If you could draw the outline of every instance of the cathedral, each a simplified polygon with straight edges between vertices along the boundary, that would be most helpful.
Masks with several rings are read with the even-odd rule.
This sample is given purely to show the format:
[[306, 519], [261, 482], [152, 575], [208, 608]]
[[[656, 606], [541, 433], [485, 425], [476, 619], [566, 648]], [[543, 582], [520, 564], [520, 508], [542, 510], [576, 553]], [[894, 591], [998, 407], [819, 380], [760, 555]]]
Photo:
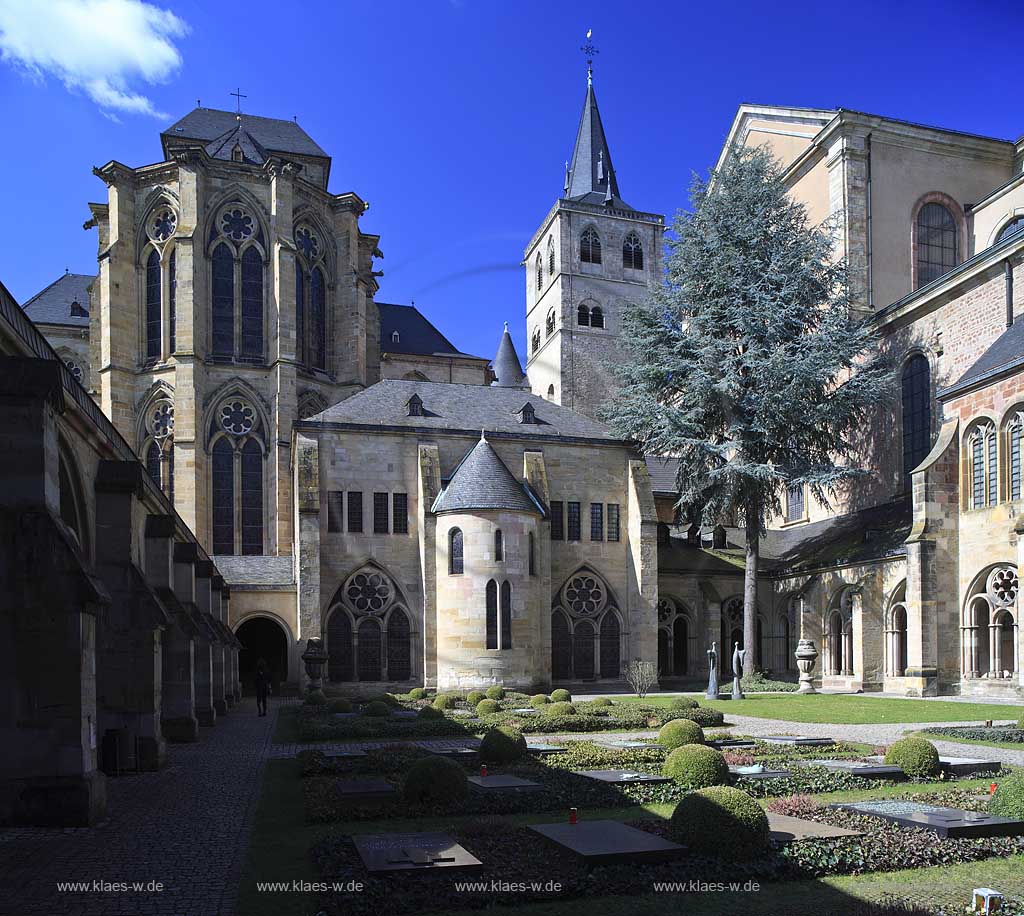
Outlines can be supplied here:
[[[159, 162], [134, 167], [112, 160], [96, 170], [107, 200], [89, 205], [99, 250], [96, 275], [65, 274], [19, 308], [3, 293], [5, 382], [1, 401], [46, 471], [31, 487], [11, 463], [3, 511], [13, 531], [31, 506], [60, 547], [69, 603], [120, 608], [117, 588], [133, 596], [124, 636], [79, 627], [67, 648], [81, 686], [71, 711], [91, 724], [60, 739], [94, 761], [109, 732], [124, 732], [148, 766], [159, 766], [165, 739], [188, 740], [229, 710], [260, 657], [282, 686], [303, 686], [302, 651], [312, 636], [324, 641], [331, 682], [393, 689], [620, 685], [631, 660], [654, 662], [663, 687], [692, 687], [707, 677], [707, 649], [742, 641], [743, 529], [680, 527], [674, 509], [676, 467], [671, 457], [641, 456], [599, 419], [615, 390], [623, 309], [661, 278], [664, 217], [625, 202], [590, 75], [565, 183], [525, 249], [526, 366], [506, 325], [493, 360], [463, 353], [414, 306], [380, 301], [379, 237], [364, 229], [366, 205], [357, 193], [330, 191], [331, 157], [295, 122], [198, 107], [162, 132]], [[797, 640], [811, 640], [820, 652], [815, 677], [824, 688], [902, 693], [1024, 696], [1018, 602], [1024, 391], [1024, 144], [850, 111], [743, 105], [721, 149], [765, 144], [780, 162], [790, 191], [816, 222], [833, 219], [865, 312], [898, 369], [895, 404], [863, 432], [863, 458], [874, 474], [827, 507], [793, 486], [764, 540], [753, 656], [769, 675], [793, 679]], [[112, 673], [154, 655], [130, 701]], [[32, 636], [15, 620], [9, 646], [29, 645]], [[58, 357], [59, 374], [33, 365]], [[107, 538], [117, 517], [124, 543]]]

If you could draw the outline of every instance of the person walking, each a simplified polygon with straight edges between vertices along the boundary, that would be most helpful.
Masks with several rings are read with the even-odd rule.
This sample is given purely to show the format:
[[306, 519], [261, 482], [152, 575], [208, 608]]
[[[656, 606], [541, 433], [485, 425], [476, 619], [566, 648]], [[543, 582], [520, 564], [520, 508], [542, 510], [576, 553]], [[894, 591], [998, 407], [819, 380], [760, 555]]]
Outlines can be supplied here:
[[264, 717], [267, 713], [267, 699], [271, 691], [271, 686], [270, 677], [265, 661], [261, 658], [257, 665], [257, 669], [255, 679], [255, 684], [258, 715]]

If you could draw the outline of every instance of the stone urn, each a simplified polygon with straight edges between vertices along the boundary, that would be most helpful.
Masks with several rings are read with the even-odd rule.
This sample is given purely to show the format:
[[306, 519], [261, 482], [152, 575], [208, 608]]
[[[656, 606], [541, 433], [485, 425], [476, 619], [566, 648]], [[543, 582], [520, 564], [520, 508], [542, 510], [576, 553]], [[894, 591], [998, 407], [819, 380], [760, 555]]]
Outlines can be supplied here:
[[307, 695], [307, 700], [327, 702], [322, 690], [322, 682], [323, 670], [328, 660], [328, 655], [319, 637], [312, 637], [307, 640], [307, 646], [301, 657], [304, 663], [307, 676], [309, 680]]
[[819, 654], [813, 640], [807, 639], [800, 639], [795, 654], [799, 671], [799, 684], [798, 693], [805, 694], [816, 693], [813, 683], [812, 671]]

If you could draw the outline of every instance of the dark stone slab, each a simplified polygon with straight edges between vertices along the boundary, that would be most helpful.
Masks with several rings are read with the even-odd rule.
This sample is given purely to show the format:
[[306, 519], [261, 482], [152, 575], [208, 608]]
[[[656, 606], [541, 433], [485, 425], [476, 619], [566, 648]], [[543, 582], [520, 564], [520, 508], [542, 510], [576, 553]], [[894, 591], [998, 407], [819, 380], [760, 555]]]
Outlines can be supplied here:
[[906, 827], [925, 829], [945, 838], [975, 838], [1024, 835], [1024, 821], [999, 817], [980, 812], [974, 812], [907, 801], [883, 800], [875, 801], [837, 804], [833, 806], [864, 815], [876, 817]]
[[771, 744], [781, 744], [803, 746], [832, 746], [837, 742], [832, 738], [821, 738], [801, 736], [773, 736], [759, 738], [756, 740]]
[[542, 743], [530, 744], [528, 742], [527, 748], [529, 752], [540, 756], [544, 756], [565, 753], [567, 749], [563, 746]]
[[795, 817], [767, 812], [772, 841], [779, 844], [787, 844], [791, 842], [808, 839], [830, 839], [857, 836], [862, 836], [860, 832]]
[[478, 756], [478, 749], [466, 747], [451, 747], [453, 748], [432, 749], [431, 753], [438, 756], [454, 758], [472, 758]]
[[940, 756], [940, 766], [945, 772], [959, 776], [966, 776], [998, 773], [1001, 769], [1001, 762], [974, 758], [961, 758]]
[[335, 785], [335, 791], [344, 798], [355, 801], [367, 801], [382, 800], [395, 796], [395, 788], [385, 780], [377, 779], [357, 779], [353, 780], [340, 780]]
[[850, 760], [810, 760], [803, 763], [807, 766], [820, 766], [835, 772], [840, 772], [871, 779], [879, 779], [895, 781], [906, 781], [906, 776], [899, 767], [879, 763]]
[[533, 781], [514, 776], [504, 775], [494, 775], [482, 776], [476, 775], [468, 777], [468, 781], [478, 789], [487, 791], [510, 792], [535, 791], [543, 789], [542, 785]]
[[355, 835], [352, 840], [368, 872], [375, 873], [384, 872], [433, 870], [438, 868], [467, 870], [480, 868], [483, 863], [468, 852], [449, 835], [441, 833]]
[[788, 777], [792, 775], [790, 771], [765, 769], [760, 771], [746, 772], [742, 772], [746, 767], [730, 765], [729, 772], [733, 777], [757, 780], [771, 779]]
[[718, 749], [733, 748], [751, 748], [755, 747], [755, 741], [752, 739], [715, 739], [707, 742], [708, 746]]
[[655, 835], [626, 825], [618, 821], [602, 820], [584, 821], [573, 824], [567, 822], [529, 825], [529, 829], [579, 856], [589, 864], [615, 864], [663, 861], [674, 858], [682, 852], [682, 847]]
[[654, 742], [626, 739], [608, 739], [597, 743], [602, 746], [623, 750], [634, 750], [636, 749], [666, 751], [664, 747]]
[[576, 775], [583, 776], [610, 784], [625, 784], [648, 783], [656, 784], [670, 782], [669, 778], [661, 775], [642, 773], [629, 770], [609, 769], [605, 770], [594, 770], [574, 771]]
[[528, 707], [524, 708], [517, 708], [512, 710], [513, 713], [520, 715], [529, 715], [531, 716], [540, 714], [538, 710], [532, 707]]

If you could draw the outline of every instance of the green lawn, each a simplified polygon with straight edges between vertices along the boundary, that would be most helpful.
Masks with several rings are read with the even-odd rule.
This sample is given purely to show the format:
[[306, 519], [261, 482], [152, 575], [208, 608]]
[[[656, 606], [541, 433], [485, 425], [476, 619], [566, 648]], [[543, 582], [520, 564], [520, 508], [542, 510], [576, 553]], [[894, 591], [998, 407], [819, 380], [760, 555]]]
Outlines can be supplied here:
[[[840, 695], [779, 693], [750, 695], [745, 699], [708, 701], [701, 695], [692, 695], [704, 706], [709, 706], [728, 714], [806, 723], [845, 724], [890, 724], [897, 723], [1015, 721], [1023, 712], [1019, 706], [894, 698], [875, 698], [859, 695]], [[646, 703], [652, 705], [668, 705], [673, 698], [651, 695], [641, 701], [635, 697], [616, 697], [615, 702]]]
[[970, 745], [1004, 749], [1024, 753], [1024, 743], [1018, 742], [999, 742], [965, 738], [919, 732], [918, 735], [930, 741], [945, 741]]

